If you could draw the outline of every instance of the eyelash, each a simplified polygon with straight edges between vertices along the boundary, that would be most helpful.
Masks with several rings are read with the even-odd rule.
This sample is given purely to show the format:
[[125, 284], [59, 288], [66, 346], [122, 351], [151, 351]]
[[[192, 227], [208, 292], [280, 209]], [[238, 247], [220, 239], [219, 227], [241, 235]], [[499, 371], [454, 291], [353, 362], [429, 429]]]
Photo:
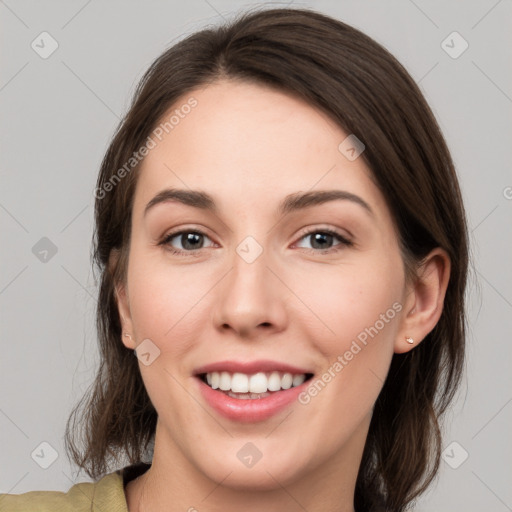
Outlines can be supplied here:
[[[339, 244], [328, 249], [306, 249], [307, 253], [328, 254], [338, 252], [344, 247], [350, 247], [354, 245], [354, 243], [332, 229], [326, 228], [322, 229], [314, 228], [302, 234], [302, 236], [298, 239], [301, 240], [306, 237], [313, 234], [319, 233], [331, 235], [339, 240]], [[170, 251], [173, 254], [183, 256], [199, 256], [198, 252], [202, 249], [197, 249], [186, 251], [172, 248], [169, 244], [172, 239], [179, 235], [192, 233], [204, 236], [208, 238], [210, 237], [200, 230], [188, 229], [177, 231], [166, 235], [157, 245], [166, 246], [166, 250]]]

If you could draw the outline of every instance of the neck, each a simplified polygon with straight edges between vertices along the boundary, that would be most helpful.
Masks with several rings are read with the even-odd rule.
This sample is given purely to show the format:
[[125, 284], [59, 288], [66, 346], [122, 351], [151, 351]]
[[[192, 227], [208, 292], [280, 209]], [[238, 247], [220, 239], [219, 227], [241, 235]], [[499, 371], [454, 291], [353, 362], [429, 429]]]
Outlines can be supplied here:
[[259, 512], [263, 510], [270, 512], [283, 512], [301, 510], [312, 512], [322, 512], [326, 510], [338, 512], [354, 512], [353, 504], [355, 484], [369, 424], [369, 418], [353, 437], [335, 454], [329, 454], [328, 460], [320, 460], [317, 465], [286, 481], [266, 470], [266, 483], [257, 482], [251, 487], [241, 485], [233, 479], [233, 470], [217, 475], [215, 479], [210, 478], [189, 460], [174, 442], [159, 420], [156, 429], [153, 461], [151, 466], [142, 476], [128, 484], [126, 490], [128, 508], [130, 512], [148, 512], [152, 510], [203, 512], [237, 512], [242, 509], [247, 512]]

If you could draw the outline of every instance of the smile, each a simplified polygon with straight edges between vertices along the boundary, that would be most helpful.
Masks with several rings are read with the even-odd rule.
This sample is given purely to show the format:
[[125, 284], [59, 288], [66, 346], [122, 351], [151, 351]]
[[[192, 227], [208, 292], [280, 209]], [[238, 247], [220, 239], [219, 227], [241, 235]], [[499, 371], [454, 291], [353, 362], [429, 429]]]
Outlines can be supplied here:
[[202, 375], [203, 380], [213, 389], [218, 389], [224, 392], [229, 396], [240, 399], [259, 399], [270, 395], [270, 392], [274, 392], [288, 389], [301, 385], [306, 379], [309, 374], [297, 374], [278, 372], [261, 372], [251, 375], [240, 373], [232, 373], [224, 371], [207, 373]]
[[201, 394], [211, 408], [228, 419], [241, 422], [255, 422], [267, 419], [281, 411], [293, 402], [304, 388], [308, 385], [308, 381], [313, 377], [313, 373], [287, 365], [274, 363], [267, 361], [262, 361], [251, 363], [240, 363], [228, 362], [218, 363], [204, 367], [198, 370], [195, 375], [199, 384]]

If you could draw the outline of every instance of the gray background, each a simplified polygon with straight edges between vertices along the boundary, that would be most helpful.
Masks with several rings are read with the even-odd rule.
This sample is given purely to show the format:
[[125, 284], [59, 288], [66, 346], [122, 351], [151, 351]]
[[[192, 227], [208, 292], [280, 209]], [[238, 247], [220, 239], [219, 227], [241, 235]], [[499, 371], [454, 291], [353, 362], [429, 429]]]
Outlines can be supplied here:
[[[87, 481], [66, 459], [62, 438], [68, 414], [91, 381], [97, 361], [94, 314], [97, 289], [92, 276], [90, 260], [94, 187], [100, 161], [121, 115], [125, 112], [136, 84], [147, 67], [170, 44], [207, 25], [218, 23], [240, 8], [262, 4], [223, 0], [159, 1], [51, 1], [47, 2], [0, 0], [1, 75], [0, 80], [1, 179], [0, 200], [1, 245], [0, 286], [1, 357], [0, 376], [0, 492], [20, 493], [38, 489], [67, 490], [76, 481]], [[416, 511], [512, 511], [512, 446], [510, 432], [512, 413], [511, 341], [512, 293], [510, 264], [512, 249], [511, 222], [512, 196], [511, 152], [512, 68], [511, 0], [453, 1], [342, 1], [292, 2], [292, 6], [308, 6], [352, 24], [388, 48], [418, 81], [442, 128], [457, 167], [468, 212], [474, 267], [468, 289], [468, 364], [463, 387], [447, 422], [444, 459], [437, 484], [417, 503]], [[43, 59], [30, 46], [43, 30], [49, 32], [60, 46], [49, 58]], [[440, 44], [455, 30], [469, 43], [469, 48], [457, 58], [450, 57]], [[51, 240], [58, 252], [34, 255], [33, 248], [44, 236]], [[42, 442], [50, 443], [59, 456], [46, 470], [39, 466], [52, 462], [52, 452]], [[460, 41], [448, 44], [460, 49]]]

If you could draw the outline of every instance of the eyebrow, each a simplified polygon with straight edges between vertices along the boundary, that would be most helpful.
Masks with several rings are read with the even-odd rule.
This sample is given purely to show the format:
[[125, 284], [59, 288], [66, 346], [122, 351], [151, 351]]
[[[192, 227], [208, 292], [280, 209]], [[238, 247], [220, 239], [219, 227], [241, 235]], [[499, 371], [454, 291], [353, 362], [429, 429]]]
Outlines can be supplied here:
[[[278, 214], [283, 216], [289, 213], [336, 200], [350, 201], [362, 207], [371, 216], [375, 215], [369, 204], [360, 197], [350, 192], [342, 190], [325, 190], [323, 191], [311, 191], [303, 193], [299, 192], [287, 195], [279, 205], [277, 210]], [[217, 206], [213, 197], [203, 191], [169, 188], [161, 191], [149, 201], [144, 210], [144, 216], [155, 206], [162, 203], [175, 202], [200, 209], [217, 213]]]

